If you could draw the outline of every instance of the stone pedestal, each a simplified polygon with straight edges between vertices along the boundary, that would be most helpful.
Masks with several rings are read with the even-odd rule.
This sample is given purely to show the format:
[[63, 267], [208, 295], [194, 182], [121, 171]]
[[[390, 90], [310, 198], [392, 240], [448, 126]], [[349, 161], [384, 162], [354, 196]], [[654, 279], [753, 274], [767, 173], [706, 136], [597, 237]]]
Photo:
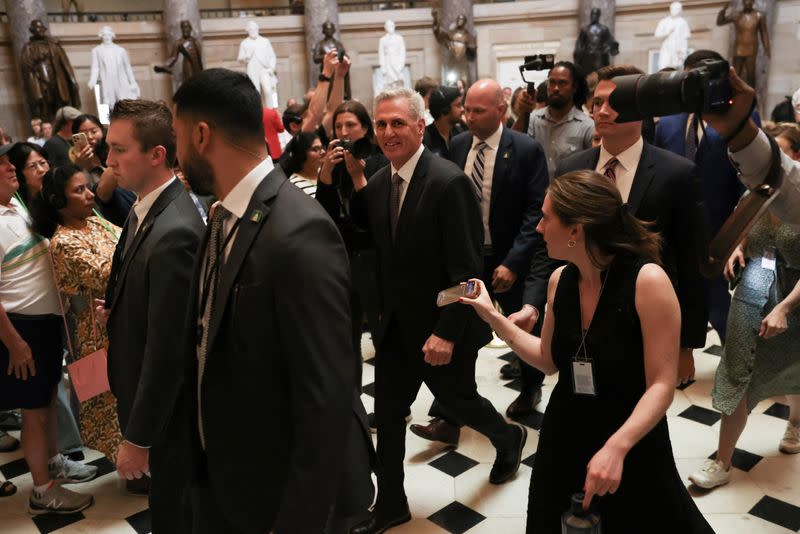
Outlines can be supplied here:
[[[21, 92], [24, 95], [22, 79], [19, 60], [23, 48], [28, 41], [31, 35], [29, 29], [31, 21], [36, 19], [40, 20], [49, 26], [47, 19], [47, 13], [43, 1], [39, 0], [13, 1], [9, 0], [6, 3], [7, 14], [14, 59], [16, 57], [17, 65], [17, 78]], [[26, 114], [30, 114], [27, 106], [25, 106]]]
[[[464, 15], [467, 19], [466, 27], [473, 36], [476, 35], [474, 25], [473, 0], [441, 0], [440, 5], [440, 26], [443, 31], [448, 31], [454, 25], [459, 15]], [[443, 46], [439, 45], [440, 64], [443, 66], [439, 78], [440, 83], [444, 85], [449, 85], [448, 81], [444, 79], [446, 74], [443, 67], [448, 64], [449, 51]], [[469, 63], [469, 75], [471, 83], [477, 82], [477, 57]]]
[[[202, 45], [202, 36], [200, 12], [198, 5], [198, 0], [164, 0], [164, 10], [163, 19], [166, 37], [167, 50], [167, 54], [169, 54], [174, 44], [182, 36], [180, 25], [181, 21], [187, 20], [191, 23], [193, 30], [193, 35], [201, 45], [201, 54], [203, 54]], [[179, 58], [173, 69], [172, 81], [173, 93], [182, 83], [182, 71], [181, 67], [183, 59]]]
[[332, 22], [336, 27], [334, 37], [342, 43], [347, 51], [347, 43], [342, 41], [339, 27], [338, 4], [337, 0], [305, 0], [304, 7], [305, 41], [306, 45], [308, 89], [317, 85], [321, 66], [313, 62], [314, 51], [317, 43], [323, 38], [322, 25], [326, 22]]

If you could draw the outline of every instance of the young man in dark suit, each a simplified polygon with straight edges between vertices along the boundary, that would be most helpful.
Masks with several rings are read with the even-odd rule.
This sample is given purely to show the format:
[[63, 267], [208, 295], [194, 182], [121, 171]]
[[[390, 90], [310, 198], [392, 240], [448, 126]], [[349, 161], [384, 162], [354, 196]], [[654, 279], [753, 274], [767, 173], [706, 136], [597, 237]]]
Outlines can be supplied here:
[[618, 113], [610, 106], [609, 97], [616, 86], [613, 79], [618, 76], [643, 73], [635, 66], [615, 65], [598, 70], [599, 81], [594, 93], [593, 105], [596, 130], [602, 137], [601, 146], [580, 152], [561, 161], [556, 172], [556, 176], [576, 170], [591, 169], [606, 175], [615, 182], [627, 207], [637, 218], [655, 223], [654, 229], [663, 236], [662, 262], [675, 287], [681, 307], [681, 349], [679, 375], [681, 382], [689, 381], [694, 372], [692, 349], [704, 347], [708, 320], [708, 305], [704, 282], [699, 271], [700, 263], [706, 259], [707, 239], [707, 213], [701, 191], [702, 184], [696, 166], [689, 160], [644, 142], [641, 132], [641, 121], [615, 123]]
[[[511, 478], [517, 471], [527, 434], [523, 426], [507, 424], [487, 400], [478, 394], [474, 377], [477, 351], [491, 339], [489, 330], [472, 311], [456, 305], [437, 309], [436, 296], [439, 291], [481, 275], [481, 219], [473, 186], [460, 168], [423, 148], [424, 106], [421, 96], [407, 89], [395, 89], [377, 95], [374, 115], [377, 140], [391, 164], [378, 172], [369, 180], [353, 180], [357, 193], [352, 207], [356, 222], [370, 230], [378, 250], [382, 304], [380, 328], [373, 334], [376, 347], [376, 418], [378, 433], [378, 498], [372, 516], [352, 530], [352, 534], [375, 534], [411, 519], [404, 488], [405, 416], [423, 381], [455, 417], [487, 436], [498, 451], [489, 481], [500, 484]], [[349, 154], [349, 165], [360, 164]]]
[[[533, 258], [552, 268], [540, 270], [543, 283], [540, 294], [530, 304], [542, 311], [546, 298], [546, 283], [555, 266], [548, 258], [543, 239], [535, 230], [541, 215], [541, 207], [549, 180], [545, 155], [539, 142], [524, 134], [502, 127], [507, 108], [500, 85], [492, 79], [482, 79], [471, 85], [466, 96], [466, 121], [470, 130], [453, 137], [450, 147], [450, 159], [472, 179], [483, 222], [482, 279], [505, 313], [510, 314], [520, 311], [523, 306], [523, 294]], [[530, 414], [541, 397], [541, 386], [544, 374], [521, 361], [522, 391], [506, 412], [509, 417], [520, 417]], [[460, 424], [435, 402], [430, 412], [435, 418], [428, 426], [412, 425], [410, 430], [423, 438], [457, 444]]]
[[371, 443], [365, 413], [355, 389], [356, 359], [351, 337], [349, 298], [349, 271], [345, 247], [336, 227], [320, 205], [289, 182], [280, 167], [273, 167], [265, 145], [259, 95], [246, 75], [223, 69], [207, 69], [184, 83], [173, 97], [179, 161], [192, 188], [199, 194], [214, 194], [219, 200], [199, 250], [191, 290], [192, 300], [187, 327], [187, 378], [191, 420], [192, 487], [195, 534], [242, 533], [346, 532], [360, 513], [365, 514], [375, 492], [369, 475]]
[[143, 100], [121, 100], [113, 108], [107, 139], [110, 149], [107, 162], [122, 186], [136, 193], [138, 198], [127, 219], [114, 255], [109, 283], [100, 311], [107, 316], [109, 381], [117, 402], [120, 427], [124, 438], [117, 456], [117, 471], [130, 481], [151, 474], [150, 498], [153, 532], [158, 533], [188, 532], [182, 507], [186, 482], [186, 453], [180, 447], [188, 430], [187, 416], [178, 400], [183, 384], [182, 339], [174, 334], [192, 299], [189, 286], [194, 257], [205, 226], [190, 197], [172, 171], [175, 159], [175, 142], [170, 111], [165, 105]]

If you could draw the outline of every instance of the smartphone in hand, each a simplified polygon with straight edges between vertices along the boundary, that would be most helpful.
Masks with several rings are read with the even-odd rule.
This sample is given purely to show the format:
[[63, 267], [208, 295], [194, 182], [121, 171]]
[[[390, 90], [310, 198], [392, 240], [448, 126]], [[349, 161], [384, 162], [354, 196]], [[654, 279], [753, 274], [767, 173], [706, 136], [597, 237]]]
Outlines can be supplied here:
[[85, 148], [89, 144], [88, 139], [85, 133], [79, 132], [80, 133], [73, 134], [72, 137], [73, 144], [77, 152], [79, 152]]
[[437, 306], [442, 307], [457, 302], [462, 297], [474, 298], [478, 296], [479, 290], [477, 284], [473, 281], [468, 281], [444, 290], [440, 291], [437, 297]]

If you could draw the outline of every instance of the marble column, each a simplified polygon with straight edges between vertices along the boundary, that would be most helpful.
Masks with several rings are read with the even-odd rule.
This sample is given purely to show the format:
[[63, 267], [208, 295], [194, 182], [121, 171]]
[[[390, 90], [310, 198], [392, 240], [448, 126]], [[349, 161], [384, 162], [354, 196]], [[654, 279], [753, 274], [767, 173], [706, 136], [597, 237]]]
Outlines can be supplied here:
[[[166, 37], [166, 54], [169, 54], [174, 44], [180, 38], [182, 34], [180, 26], [181, 21], [187, 20], [191, 23], [193, 30], [192, 34], [201, 46], [201, 51], [204, 67], [207, 63], [207, 59], [202, 48], [202, 34], [200, 12], [198, 5], [198, 0], [164, 0], [164, 7], [163, 20]], [[183, 58], [181, 57], [174, 66], [173, 71], [172, 80], [173, 92], [176, 91], [182, 82], [182, 64]]]
[[[770, 60], [766, 55], [759, 36], [758, 41], [759, 46], [756, 61], [756, 93], [758, 97], [759, 107], [759, 111], [762, 117], [768, 117], [771, 110], [765, 109], [768, 97], [768, 85]], [[773, 56], [775, 53], [774, 45], [775, 24], [777, 13], [776, 0], [755, 0], [754, 5], [754, 9], [761, 12], [766, 15], [767, 27], [770, 38], [771, 50]], [[732, 62], [734, 52], [735, 30], [734, 25], [728, 25], [730, 32], [727, 59]], [[732, 2], [733, 6], [732, 13], [737, 13], [741, 11], [743, 7], [743, 0], [736, 0]]]
[[[19, 63], [19, 59], [23, 48], [28, 41], [31, 35], [29, 29], [32, 20], [38, 19], [45, 23], [49, 27], [47, 20], [47, 13], [44, 4], [42, 0], [26, 0], [18, 1], [6, 0], [6, 6], [10, 35], [12, 43], [13, 55], [17, 62], [17, 69], [20, 92], [24, 100], [24, 87]], [[26, 118], [31, 114], [24, 101], [20, 109], [25, 108], [24, 115]], [[23, 132], [28, 131], [23, 129]]]
[[318, 76], [320, 72], [320, 66], [313, 61], [314, 50], [318, 42], [324, 37], [322, 31], [322, 25], [326, 22], [332, 22], [336, 27], [336, 31], [334, 37], [343, 44], [347, 52], [347, 43], [342, 40], [339, 25], [338, 8], [338, 4], [337, 0], [305, 0], [304, 8], [305, 39], [307, 59], [307, 70], [308, 88], [314, 87], [318, 82]]
[[[467, 30], [474, 36], [476, 36], [474, 25], [473, 0], [441, 0], [439, 13], [440, 15], [440, 26], [442, 30], [446, 31], [454, 26], [459, 15], [464, 15], [467, 19]], [[477, 53], [475, 59], [469, 63], [469, 75], [471, 82], [477, 81]], [[445, 66], [448, 62], [449, 52], [444, 46], [438, 45], [439, 49], [440, 65]], [[444, 79], [444, 68], [440, 75], [440, 83], [446, 83]]]
[[616, 0], [579, 0], [579, 25], [581, 29], [590, 23], [590, 13], [593, 8], [599, 8], [601, 11], [600, 23], [608, 27], [612, 34], [614, 34], [615, 26]]

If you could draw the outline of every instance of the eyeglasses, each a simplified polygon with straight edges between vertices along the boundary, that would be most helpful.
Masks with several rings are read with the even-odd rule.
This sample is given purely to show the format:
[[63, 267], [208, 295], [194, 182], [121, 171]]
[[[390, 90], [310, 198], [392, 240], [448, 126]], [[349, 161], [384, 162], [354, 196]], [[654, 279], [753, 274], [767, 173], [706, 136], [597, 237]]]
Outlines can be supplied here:
[[34, 161], [29, 163], [24, 166], [24, 168], [30, 170], [40, 168], [45, 170], [49, 170], [49, 164], [46, 160], [42, 159], [43, 160]]
[[308, 149], [309, 151], [317, 153], [321, 153], [325, 152], [325, 148], [322, 146], [313, 146]]

